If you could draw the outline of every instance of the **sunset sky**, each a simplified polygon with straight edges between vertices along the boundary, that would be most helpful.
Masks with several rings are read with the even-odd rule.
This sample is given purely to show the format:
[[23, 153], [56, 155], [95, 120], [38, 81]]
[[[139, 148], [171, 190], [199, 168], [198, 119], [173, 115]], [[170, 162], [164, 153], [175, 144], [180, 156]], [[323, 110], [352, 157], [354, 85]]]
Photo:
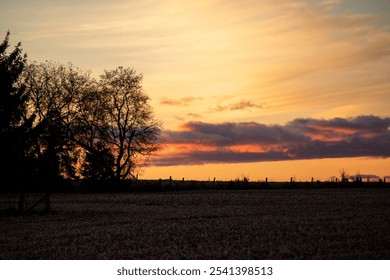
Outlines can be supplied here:
[[163, 124], [163, 149], [144, 171], [140, 178], [154, 179], [158, 178], [217, 179], [233, 179], [247, 175], [251, 181], [264, 180], [284, 181], [293, 176], [296, 180], [327, 179], [332, 176], [339, 176], [339, 169], [345, 169], [351, 174], [374, 174], [382, 177], [390, 175], [390, 1], [386, 0], [239, 0], [204, 0], [197, 1], [175, 0], [112, 1], [88, 0], [0, 0], [0, 33], [11, 31], [11, 44], [21, 43], [30, 60], [41, 61], [49, 60], [65, 63], [70, 62], [83, 69], [89, 69], [95, 77], [118, 66], [132, 67], [144, 76], [143, 87], [149, 96], [156, 116]]

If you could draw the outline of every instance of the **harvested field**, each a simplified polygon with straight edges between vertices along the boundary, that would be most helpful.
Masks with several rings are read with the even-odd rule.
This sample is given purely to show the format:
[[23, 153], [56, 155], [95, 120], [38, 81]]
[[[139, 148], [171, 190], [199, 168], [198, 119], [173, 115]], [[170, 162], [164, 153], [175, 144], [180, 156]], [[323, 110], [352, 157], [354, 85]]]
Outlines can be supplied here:
[[52, 213], [45, 215], [34, 214], [19, 216], [8, 216], [3, 214], [0, 218], [0, 259], [7, 259], [270, 259], [390, 259], [390, 189], [385, 188], [345, 189], [322, 189], [211, 190], [196, 190], [138, 193], [52, 194]]

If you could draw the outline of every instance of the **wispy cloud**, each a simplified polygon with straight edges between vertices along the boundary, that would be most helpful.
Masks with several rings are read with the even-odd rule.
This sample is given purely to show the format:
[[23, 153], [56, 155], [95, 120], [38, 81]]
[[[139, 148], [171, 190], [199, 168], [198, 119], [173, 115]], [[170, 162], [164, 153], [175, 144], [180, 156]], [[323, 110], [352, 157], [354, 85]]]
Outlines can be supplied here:
[[249, 110], [255, 108], [259, 109], [263, 108], [263, 105], [257, 104], [252, 101], [246, 100], [242, 100], [240, 101], [231, 103], [228, 105], [218, 105], [210, 109], [211, 112], [221, 112], [226, 111], [245, 110]]
[[286, 160], [353, 157], [390, 157], [390, 118], [383, 118], [371, 115], [345, 119], [341, 118], [327, 119], [296, 119], [284, 125], [267, 125], [254, 122], [230, 123], [215, 124], [199, 122], [193, 122], [185, 123], [179, 131], [167, 131], [164, 135], [164, 141], [168, 150], [152, 163], [156, 165], [178, 165], [212, 163], [253, 162]]
[[202, 100], [202, 98], [196, 97], [191, 97], [177, 98], [177, 99], [165, 97], [160, 100], [160, 104], [166, 105], [177, 106], [187, 106], [191, 105], [194, 101]]
[[[178, 124], [176, 116], [183, 117], [186, 113], [172, 110], [172, 105], [196, 112], [203, 116], [212, 111], [213, 122], [253, 120], [260, 122], [265, 114], [269, 119], [282, 117], [284, 121], [302, 116], [301, 109], [316, 111], [316, 116], [340, 116], [346, 106], [353, 109], [348, 114], [372, 113], [388, 116], [389, 90], [390, 36], [388, 14], [375, 12], [379, 8], [354, 10], [356, 6], [365, 7], [376, 5], [376, 1], [350, 0], [325, 0], [321, 1], [287, 0], [270, 1], [266, 0], [209, 0], [199, 1], [157, 0], [131, 1], [120, 0], [112, 2], [99, 0], [93, 1], [58, 0], [52, 1], [5, 0], [0, 11], [0, 25], [10, 29], [14, 39], [22, 42], [32, 60], [56, 60], [62, 62], [72, 61], [75, 65], [92, 70], [97, 75], [106, 69], [121, 65], [133, 67], [145, 75], [144, 84], [152, 98], [158, 105], [156, 114], [164, 117], [164, 123], [171, 128]], [[236, 97], [213, 105], [204, 101], [212, 96], [224, 97], [228, 95]], [[203, 97], [203, 103], [187, 100], [187, 96]]]

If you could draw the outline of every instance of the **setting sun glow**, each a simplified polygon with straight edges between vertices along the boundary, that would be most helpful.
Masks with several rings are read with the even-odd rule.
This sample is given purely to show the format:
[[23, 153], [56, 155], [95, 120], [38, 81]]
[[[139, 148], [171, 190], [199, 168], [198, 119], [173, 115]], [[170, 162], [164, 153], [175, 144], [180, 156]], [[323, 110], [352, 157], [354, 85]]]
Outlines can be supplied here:
[[64, 63], [71, 62], [78, 67], [90, 70], [95, 77], [117, 66], [132, 67], [144, 76], [143, 87], [150, 97], [155, 116], [162, 122], [161, 149], [156, 157], [150, 159], [139, 175], [143, 179], [178, 178], [205, 180], [229, 180], [244, 176], [256, 181], [260, 180], [286, 181], [293, 177], [297, 180], [327, 180], [332, 176], [338, 176], [341, 169], [348, 170], [349, 174], [373, 174], [382, 178], [390, 175], [390, 2], [385, 0], [279, 0], [275, 1], [259, 0], [212, 0], [192, 1], [172, 0], [118, 1], [20, 1], [4, 0], [0, 5], [0, 25], [4, 36], [9, 29], [14, 45], [20, 41], [30, 60], [39, 61], [51, 60]]

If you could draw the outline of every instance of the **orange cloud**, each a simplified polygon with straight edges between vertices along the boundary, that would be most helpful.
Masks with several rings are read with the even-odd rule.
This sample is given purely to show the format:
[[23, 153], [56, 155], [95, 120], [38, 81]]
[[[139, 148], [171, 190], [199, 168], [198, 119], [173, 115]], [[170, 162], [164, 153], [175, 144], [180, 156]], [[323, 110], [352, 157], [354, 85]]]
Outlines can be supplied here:
[[357, 157], [367, 156], [376, 157], [390, 157], [390, 118], [382, 118], [374, 116], [358, 116], [360, 117], [345, 119], [341, 118], [327, 119], [297, 119], [283, 126], [279, 125], [266, 125], [253, 122], [245, 123], [227, 123], [215, 124], [196, 122], [185, 123], [182, 130], [174, 131], [166, 131], [165, 136], [165, 141], [168, 148], [161, 158], [157, 159], [154, 164], [161, 165], [215, 163], [269, 161], [282, 160], [324, 158]]

